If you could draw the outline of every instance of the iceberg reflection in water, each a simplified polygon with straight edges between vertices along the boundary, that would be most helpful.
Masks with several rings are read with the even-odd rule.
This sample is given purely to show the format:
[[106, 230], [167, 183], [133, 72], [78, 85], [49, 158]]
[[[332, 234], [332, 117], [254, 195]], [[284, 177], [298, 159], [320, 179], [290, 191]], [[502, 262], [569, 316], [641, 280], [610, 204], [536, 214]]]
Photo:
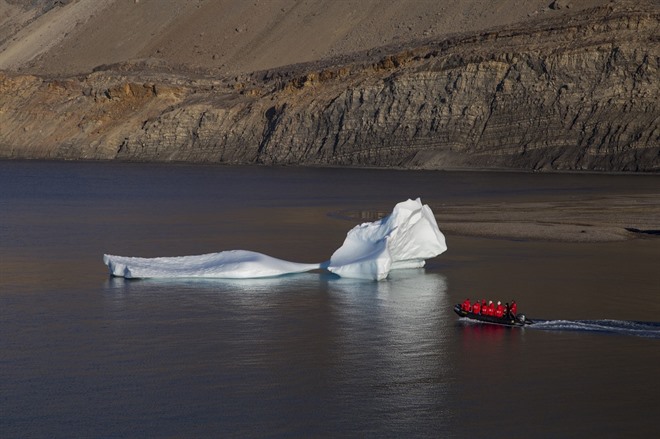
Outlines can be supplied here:
[[392, 269], [423, 267], [426, 259], [434, 257], [447, 250], [445, 238], [439, 229], [431, 209], [419, 199], [398, 203], [390, 215], [377, 221], [359, 225], [350, 230], [342, 246], [334, 252], [329, 261], [309, 264], [286, 261], [259, 253], [245, 250], [234, 250], [195, 256], [145, 258], [104, 255], [104, 262], [108, 267], [112, 276], [128, 278], [213, 278], [244, 279], [272, 277], [321, 269], [325, 269], [342, 277], [379, 280], [386, 278]]

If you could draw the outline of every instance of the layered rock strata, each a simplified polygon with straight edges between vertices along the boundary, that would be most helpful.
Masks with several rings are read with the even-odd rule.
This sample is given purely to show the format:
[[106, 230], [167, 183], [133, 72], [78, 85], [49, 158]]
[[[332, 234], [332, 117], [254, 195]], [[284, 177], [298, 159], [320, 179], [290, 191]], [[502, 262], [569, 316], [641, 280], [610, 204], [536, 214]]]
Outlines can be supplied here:
[[540, 170], [660, 171], [659, 84], [660, 39], [658, 35], [660, 11], [652, 6], [611, 6], [579, 12], [569, 18], [539, 20], [520, 26], [378, 49], [352, 56], [230, 78], [210, 77], [201, 72], [176, 73], [168, 66], [145, 64], [104, 66], [89, 75], [58, 79], [5, 73], [0, 76], [0, 158], [89, 159], [203, 162], [234, 164], [401, 167], [419, 169], [490, 168]]

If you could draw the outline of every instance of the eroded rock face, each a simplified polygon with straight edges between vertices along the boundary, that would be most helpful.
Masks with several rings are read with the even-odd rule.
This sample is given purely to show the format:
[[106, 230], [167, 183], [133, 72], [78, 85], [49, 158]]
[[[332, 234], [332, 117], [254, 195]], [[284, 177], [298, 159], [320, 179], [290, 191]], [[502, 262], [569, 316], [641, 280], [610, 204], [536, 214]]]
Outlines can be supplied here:
[[0, 157], [109, 159], [264, 164], [371, 166], [438, 169], [479, 167], [548, 170], [660, 171], [659, 82], [660, 43], [657, 36], [660, 12], [654, 7], [627, 8], [612, 6], [578, 13], [571, 18], [539, 20], [532, 25], [425, 42], [405, 47], [391, 47], [345, 59], [296, 66], [237, 78], [195, 77], [115, 67], [83, 77], [53, 80], [31, 76], [4, 76], [0, 78]]

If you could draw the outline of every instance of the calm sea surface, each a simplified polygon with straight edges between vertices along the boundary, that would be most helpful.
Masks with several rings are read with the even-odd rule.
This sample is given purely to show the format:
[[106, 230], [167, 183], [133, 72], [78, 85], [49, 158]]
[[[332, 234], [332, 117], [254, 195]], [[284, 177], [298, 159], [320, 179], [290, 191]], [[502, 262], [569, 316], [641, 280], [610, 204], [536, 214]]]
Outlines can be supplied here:
[[[441, 216], [443, 206], [465, 203], [592, 199], [605, 195], [660, 194], [660, 177], [271, 168], [82, 163], [0, 162], [0, 438], [147, 437], [531, 437], [535, 438], [660, 437], [660, 238], [651, 236], [620, 243], [580, 244], [537, 242], [447, 236], [449, 250], [420, 270], [400, 271], [384, 282], [356, 281], [316, 272], [261, 280], [129, 281], [109, 278], [101, 259], [104, 253], [131, 256], [178, 256], [243, 248], [298, 262], [320, 262], [328, 259], [356, 223], [342, 218], [342, 210], [389, 211], [398, 201], [419, 197]], [[544, 323], [522, 330], [470, 324], [456, 318], [450, 307], [468, 296], [518, 301], [520, 310]]]

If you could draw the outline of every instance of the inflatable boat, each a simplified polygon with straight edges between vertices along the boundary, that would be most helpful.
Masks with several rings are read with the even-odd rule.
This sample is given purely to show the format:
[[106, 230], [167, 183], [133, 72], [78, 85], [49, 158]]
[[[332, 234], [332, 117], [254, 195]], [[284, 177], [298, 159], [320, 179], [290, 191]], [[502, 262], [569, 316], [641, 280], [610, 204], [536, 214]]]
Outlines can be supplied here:
[[515, 315], [510, 314], [500, 317], [482, 314], [481, 313], [477, 314], [472, 312], [466, 311], [462, 308], [461, 304], [456, 304], [454, 307], [454, 311], [461, 317], [485, 323], [508, 326], [521, 327], [533, 324], [531, 320], [526, 318], [524, 314], [519, 313]]

